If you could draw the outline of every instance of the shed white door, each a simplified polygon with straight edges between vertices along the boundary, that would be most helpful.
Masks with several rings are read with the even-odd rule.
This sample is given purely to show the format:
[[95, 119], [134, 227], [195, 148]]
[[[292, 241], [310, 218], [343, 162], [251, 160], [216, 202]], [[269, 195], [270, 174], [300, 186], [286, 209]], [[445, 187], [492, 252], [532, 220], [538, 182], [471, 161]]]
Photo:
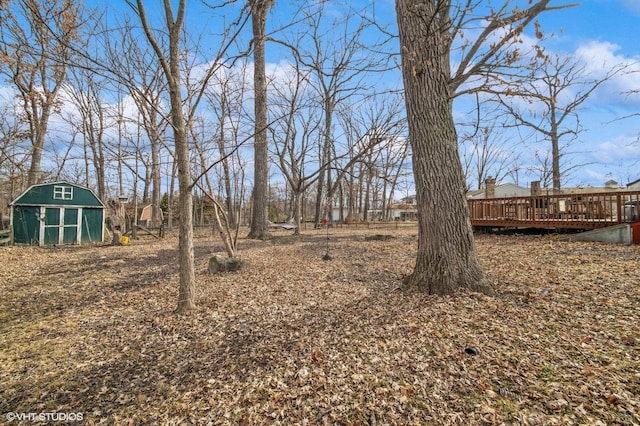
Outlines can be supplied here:
[[65, 244], [75, 244], [79, 243], [81, 236], [81, 208], [55, 207], [41, 207], [40, 224], [40, 245]]

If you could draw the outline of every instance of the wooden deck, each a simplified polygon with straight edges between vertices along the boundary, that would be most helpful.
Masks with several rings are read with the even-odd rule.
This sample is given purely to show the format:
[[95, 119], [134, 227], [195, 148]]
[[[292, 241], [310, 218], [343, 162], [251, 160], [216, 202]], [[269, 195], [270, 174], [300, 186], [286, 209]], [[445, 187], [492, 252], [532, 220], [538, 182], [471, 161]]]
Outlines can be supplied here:
[[640, 191], [613, 191], [599, 193], [547, 195], [519, 197], [480, 199], [468, 200], [468, 204], [473, 227], [500, 228], [534, 228], [557, 229], [595, 229], [620, 224], [640, 221]]

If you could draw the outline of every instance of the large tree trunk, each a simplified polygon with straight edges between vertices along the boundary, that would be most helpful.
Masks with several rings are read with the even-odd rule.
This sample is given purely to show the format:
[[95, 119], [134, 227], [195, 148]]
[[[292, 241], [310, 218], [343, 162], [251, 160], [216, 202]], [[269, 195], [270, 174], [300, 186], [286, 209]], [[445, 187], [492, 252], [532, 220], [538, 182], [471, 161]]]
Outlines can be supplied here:
[[294, 230], [294, 235], [301, 236], [300, 230], [302, 223], [302, 192], [297, 188], [293, 193], [293, 204], [294, 219], [293, 223], [297, 226]]
[[255, 99], [254, 103], [255, 121], [254, 152], [254, 176], [252, 220], [248, 238], [259, 239], [269, 239], [267, 209], [268, 205], [268, 161], [267, 138], [267, 119], [265, 53], [265, 35], [266, 17], [269, 9], [273, 3], [273, 0], [252, 0], [251, 5], [254, 51], [254, 83]]
[[31, 130], [30, 138], [32, 143], [31, 162], [28, 173], [27, 182], [28, 186], [34, 185], [40, 182], [42, 175], [41, 164], [45, 141], [45, 137], [47, 132], [51, 105], [54, 101], [58, 90], [57, 86], [51, 94], [47, 93], [47, 103], [41, 107], [39, 114], [38, 111], [38, 103], [40, 98], [37, 94], [31, 93], [23, 93], [25, 109], [31, 111], [27, 115], [29, 118]]
[[465, 182], [458, 153], [456, 132], [452, 114], [452, 95], [449, 83], [450, 79], [449, 33], [445, 24], [442, 10], [436, 10], [439, 2], [432, 0], [397, 0], [396, 5], [402, 56], [402, 67], [410, 140], [412, 146], [414, 175], [418, 208], [419, 237], [415, 270], [404, 280], [407, 285], [419, 287], [430, 294], [450, 294], [460, 288], [492, 294], [493, 290], [482, 269], [477, 256], [465, 195]]
[[31, 162], [28, 173], [27, 184], [29, 186], [39, 183], [40, 178], [41, 174], [41, 163], [44, 141], [44, 137], [40, 142], [39, 137], [33, 144], [31, 154]]

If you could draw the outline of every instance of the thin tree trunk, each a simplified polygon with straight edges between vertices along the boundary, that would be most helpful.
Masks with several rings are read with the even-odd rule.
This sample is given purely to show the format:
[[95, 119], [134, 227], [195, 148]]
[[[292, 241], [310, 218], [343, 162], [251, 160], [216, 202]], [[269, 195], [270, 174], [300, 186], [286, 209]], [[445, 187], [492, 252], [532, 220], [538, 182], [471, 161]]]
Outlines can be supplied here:
[[355, 221], [356, 217], [355, 216], [355, 204], [356, 202], [355, 197], [355, 193], [354, 189], [355, 185], [354, 170], [353, 164], [351, 167], [351, 171], [348, 178], [348, 188], [347, 201], [348, 205], [347, 220], [348, 222]]
[[553, 106], [550, 111], [551, 115], [550, 123], [551, 121], [551, 131], [550, 133], [552, 149], [552, 176], [553, 194], [560, 194], [561, 189], [560, 152], [559, 144], [558, 129], [556, 117], [556, 111]]
[[176, 309], [176, 313], [187, 313], [195, 308], [196, 286], [193, 235], [193, 200], [188, 137], [181, 96], [180, 41], [184, 20], [184, 11], [186, 7], [186, 0], [179, 0], [178, 11], [174, 20], [170, 2], [165, 0], [164, 7], [166, 13], [169, 44], [169, 57], [165, 57], [147, 23], [142, 0], [137, 0], [138, 12], [146, 34], [153, 47], [161, 63], [168, 82], [171, 111], [171, 121], [173, 129], [175, 149], [175, 157], [178, 173], [180, 223], [179, 228], [179, 288], [178, 301]]
[[174, 207], [174, 201], [175, 185], [177, 166], [175, 158], [172, 163], [170, 180], [168, 192], [168, 229], [173, 231]]
[[161, 185], [160, 162], [160, 145], [158, 140], [152, 140], [151, 143], [152, 158], [151, 171], [152, 193], [151, 197], [152, 209], [152, 226], [156, 227], [162, 225], [162, 220], [160, 204], [161, 202]]
[[344, 180], [341, 180], [340, 184], [338, 185], [339, 203], [338, 202], [339, 210], [339, 222], [344, 224], [345, 220], [344, 214], [345, 206], [345, 193], [343, 185]]
[[[225, 138], [225, 131], [224, 120], [220, 119], [220, 133], [218, 139], [218, 149], [222, 164], [222, 168], [225, 192], [224, 206], [227, 211], [226, 213], [228, 220], [227, 226], [235, 230], [237, 220], [236, 215], [234, 201], [232, 193], [232, 182], [229, 164], [230, 159], [227, 155], [224, 144]], [[226, 108], [226, 102], [224, 102], [222, 108]]]
[[[317, 190], [315, 199], [314, 220], [314, 227], [318, 227], [318, 226], [322, 221], [322, 203], [324, 186], [325, 170], [321, 170], [319, 176], [317, 183]], [[320, 160], [323, 162], [325, 160]]]

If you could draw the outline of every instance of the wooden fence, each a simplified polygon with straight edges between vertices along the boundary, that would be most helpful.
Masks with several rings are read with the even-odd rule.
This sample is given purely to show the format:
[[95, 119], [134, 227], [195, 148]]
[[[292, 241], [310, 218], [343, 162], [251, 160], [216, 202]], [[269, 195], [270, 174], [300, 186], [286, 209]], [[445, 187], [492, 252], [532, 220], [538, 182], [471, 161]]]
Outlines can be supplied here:
[[10, 229], [6, 229], [4, 230], [0, 230], [0, 246], [3, 245], [9, 245], [11, 242], [11, 231]]

